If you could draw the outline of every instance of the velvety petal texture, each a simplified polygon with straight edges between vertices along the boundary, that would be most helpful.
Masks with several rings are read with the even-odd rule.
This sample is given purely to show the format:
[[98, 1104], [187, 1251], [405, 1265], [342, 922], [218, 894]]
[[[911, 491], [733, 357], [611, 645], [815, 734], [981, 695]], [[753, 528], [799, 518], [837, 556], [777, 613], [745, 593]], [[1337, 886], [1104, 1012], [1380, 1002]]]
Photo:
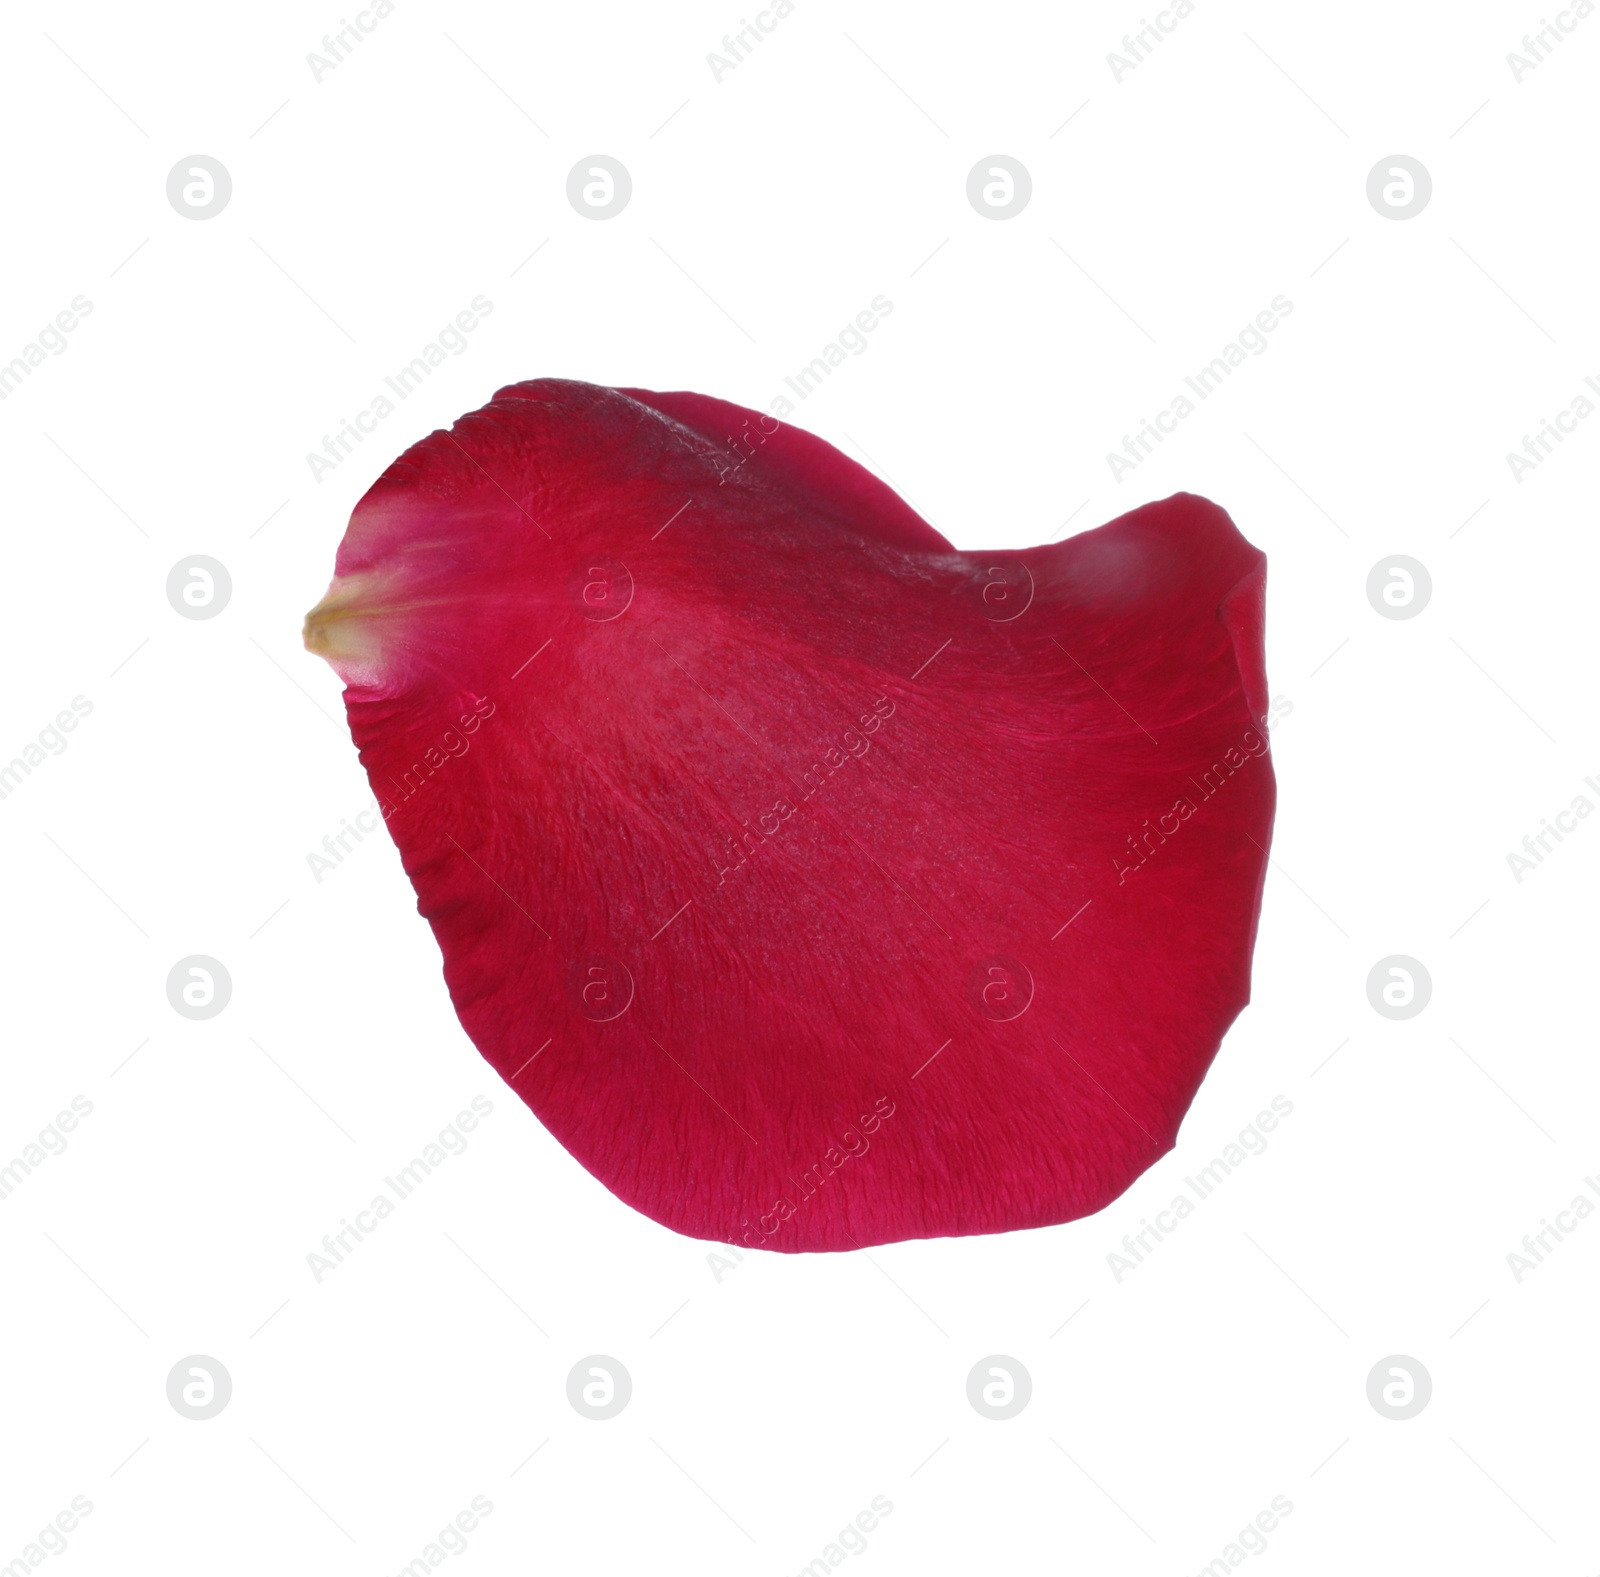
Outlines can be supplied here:
[[894, 1240], [1044, 1226], [1098, 1211], [1167, 1150], [1226, 1029], [1245, 1004], [1275, 799], [1262, 652], [1264, 560], [1214, 504], [1183, 493], [1056, 544], [1017, 551], [958, 552], [883, 484], [815, 436], [706, 396], [539, 380], [514, 386], [398, 458], [358, 504], [306, 638], [341, 673], [352, 734], [442, 958], [458, 1017], [480, 1052], [585, 1168], [633, 1208], [693, 1237], [782, 1251], [843, 1250]]

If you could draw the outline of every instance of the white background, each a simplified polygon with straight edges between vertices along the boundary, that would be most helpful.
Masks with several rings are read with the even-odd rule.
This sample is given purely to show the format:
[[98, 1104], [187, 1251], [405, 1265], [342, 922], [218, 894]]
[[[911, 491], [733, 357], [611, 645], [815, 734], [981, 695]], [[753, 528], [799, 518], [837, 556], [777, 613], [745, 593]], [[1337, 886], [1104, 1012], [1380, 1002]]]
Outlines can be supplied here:
[[[0, 1164], [82, 1095], [94, 1111], [0, 1203], [0, 1565], [80, 1494], [94, 1505], [49, 1570], [395, 1574], [478, 1494], [494, 1505], [450, 1571], [798, 1573], [877, 1495], [894, 1504], [849, 1570], [1198, 1573], [1278, 1494], [1294, 1505], [1249, 1569], [1584, 1573], [1596, 1568], [1596, 1219], [1516, 1281], [1506, 1256], [1596, 1174], [1591, 821], [1516, 882], [1505, 858], [1600, 773], [1593, 705], [1595, 420], [1519, 482], [1505, 456], [1597, 377], [1592, 153], [1599, 18], [1517, 82], [1507, 62], [1537, 7], [1200, 5], [1120, 83], [1106, 60], [1142, 14], [1130, 5], [852, 8], [804, 0], [720, 83], [705, 58], [748, 11], [704, 5], [538, 8], [403, 0], [351, 57], [316, 81], [306, 58], [346, 13], [333, 6], [10, 7], [5, 25], [3, 360], [82, 293], [94, 309], [0, 406], [7, 614], [0, 760], [21, 752], [79, 694], [94, 710], [0, 805], [6, 878]], [[1269, 557], [1268, 656], [1280, 805], [1250, 1005], [1229, 1036], [1172, 1153], [1099, 1217], [1041, 1231], [712, 1267], [711, 1251], [634, 1215], [572, 1162], [479, 1058], [452, 1016], [434, 944], [388, 840], [372, 837], [319, 885], [305, 857], [368, 801], [332, 673], [299, 646], [351, 506], [394, 455], [514, 380], [549, 375], [711, 394], [760, 407], [879, 293], [894, 311], [794, 417], [890, 479], [960, 547], [1037, 545], [1185, 488], [1218, 500]], [[478, 1094], [494, 1112], [445, 1166], [319, 1285], [305, 1257]], [[1107, 455], [1278, 294], [1295, 310], [1153, 458], [1116, 482]], [[320, 483], [304, 458], [480, 293], [494, 309], [420, 392]], [[1119, 1282], [1107, 1257], [1278, 1094], [1294, 1113], [1175, 1233]], [[168, 570], [198, 552], [229, 567], [233, 600], [214, 620], [180, 619], [165, 599]], [[193, 1023], [167, 1005], [166, 974], [186, 954], [220, 958], [234, 981], [225, 1012]], [[1421, 959], [1434, 983], [1427, 1010], [1397, 1023], [1368, 1005], [1367, 972], [1390, 953]], [[595, 1352], [626, 1365], [634, 1397], [612, 1421], [581, 1418], [565, 1397], [568, 1370]], [[1396, 552], [1428, 566], [1433, 599], [1415, 619], [1380, 618], [1364, 594], [1369, 570]], [[632, 172], [628, 209], [597, 224], [567, 202], [568, 170], [598, 152]], [[968, 170], [998, 152], [1032, 173], [1028, 208], [994, 223], [967, 203]], [[228, 208], [196, 223], [167, 202], [168, 170], [198, 152], [232, 173]], [[1368, 170], [1398, 152], [1432, 172], [1432, 202], [1398, 223], [1368, 203]], [[968, 1405], [966, 1375], [991, 1353], [1027, 1368], [1033, 1400], [1005, 1423]], [[202, 1423], [168, 1405], [168, 1370], [195, 1353], [230, 1372], [230, 1405]], [[1430, 1372], [1428, 1408], [1400, 1423], [1368, 1404], [1368, 1371], [1398, 1353]]]

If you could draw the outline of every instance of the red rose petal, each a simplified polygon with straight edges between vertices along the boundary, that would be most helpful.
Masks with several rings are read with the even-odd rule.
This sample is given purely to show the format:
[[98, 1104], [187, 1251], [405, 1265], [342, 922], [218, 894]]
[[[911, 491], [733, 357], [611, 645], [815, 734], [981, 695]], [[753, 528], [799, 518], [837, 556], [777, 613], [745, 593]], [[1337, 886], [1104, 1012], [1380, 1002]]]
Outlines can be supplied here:
[[583, 1165], [637, 1210], [694, 1237], [797, 1252], [1044, 1225], [1098, 1211], [1167, 1150], [1227, 1027], [1245, 1003], [1274, 803], [1262, 654], [1264, 560], [1214, 504], [1184, 493], [1062, 542], [1019, 552], [958, 553], [886, 487], [817, 438], [716, 399], [542, 380], [517, 385], [397, 459], [355, 508], [328, 596], [307, 620], [307, 641], [342, 673], [353, 737], [438, 943], [456, 1012], [481, 1052]]

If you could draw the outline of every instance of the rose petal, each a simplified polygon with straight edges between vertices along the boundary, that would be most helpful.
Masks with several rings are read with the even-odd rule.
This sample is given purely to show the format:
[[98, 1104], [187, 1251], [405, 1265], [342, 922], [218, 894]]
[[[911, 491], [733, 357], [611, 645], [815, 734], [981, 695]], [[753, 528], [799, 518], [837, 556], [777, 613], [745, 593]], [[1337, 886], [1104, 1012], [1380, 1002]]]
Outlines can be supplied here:
[[541, 380], [514, 386], [397, 459], [358, 504], [306, 639], [345, 677], [350, 728], [443, 959], [454, 1007], [477, 1047], [583, 1166], [633, 1207], [690, 1236], [795, 1252], [1046, 1225], [1098, 1211], [1167, 1150], [1226, 1029], [1245, 1003], [1274, 803], [1262, 651], [1264, 558], [1210, 502], [1183, 493], [1060, 543], [1018, 551], [959, 553], [887, 488], [818, 438], [716, 399]]

